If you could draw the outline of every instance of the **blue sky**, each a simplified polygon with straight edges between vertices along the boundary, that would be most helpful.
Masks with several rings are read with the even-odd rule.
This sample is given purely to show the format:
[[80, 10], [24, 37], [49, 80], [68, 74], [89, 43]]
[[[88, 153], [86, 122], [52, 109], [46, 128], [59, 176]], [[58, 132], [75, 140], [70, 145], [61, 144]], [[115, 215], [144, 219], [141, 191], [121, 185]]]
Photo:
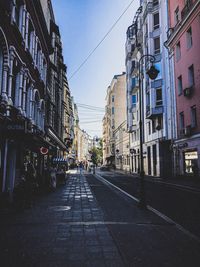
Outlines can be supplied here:
[[[56, 22], [59, 25], [62, 39], [63, 47], [64, 59], [68, 69], [67, 74], [68, 79], [100, 41], [119, 17], [132, 0], [52, 0]], [[87, 62], [69, 82], [71, 93], [74, 96], [75, 102], [101, 107], [105, 107], [105, 101], [106, 91], [114, 75], [125, 71], [125, 50], [126, 32], [127, 28], [132, 22], [135, 13], [139, 5], [139, 0], [135, 0], [112, 31]], [[92, 136], [96, 135], [101, 136], [102, 132], [102, 125], [101, 120], [103, 115], [80, 108], [79, 107], [80, 127], [84, 129]], [[94, 123], [88, 123], [89, 120], [93, 121], [97, 120], [100, 122]]]

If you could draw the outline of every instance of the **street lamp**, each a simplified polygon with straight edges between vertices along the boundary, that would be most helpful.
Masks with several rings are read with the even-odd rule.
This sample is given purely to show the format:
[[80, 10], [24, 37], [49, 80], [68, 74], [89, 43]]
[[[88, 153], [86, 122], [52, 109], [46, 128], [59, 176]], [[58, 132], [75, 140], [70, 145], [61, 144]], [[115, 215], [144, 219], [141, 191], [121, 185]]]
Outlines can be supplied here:
[[140, 184], [139, 201], [138, 206], [141, 208], [145, 209], [146, 207], [145, 189], [144, 186], [144, 168], [143, 149], [143, 129], [142, 125], [143, 111], [143, 94], [142, 89], [143, 91], [141, 80], [141, 63], [144, 58], [147, 58], [152, 64], [150, 68], [146, 73], [149, 77], [151, 79], [156, 79], [157, 76], [159, 72], [159, 70], [157, 70], [153, 64], [155, 62], [155, 58], [153, 55], [145, 54], [147, 55], [143, 55], [139, 60], [139, 114], [140, 118], [139, 123], [140, 143]]

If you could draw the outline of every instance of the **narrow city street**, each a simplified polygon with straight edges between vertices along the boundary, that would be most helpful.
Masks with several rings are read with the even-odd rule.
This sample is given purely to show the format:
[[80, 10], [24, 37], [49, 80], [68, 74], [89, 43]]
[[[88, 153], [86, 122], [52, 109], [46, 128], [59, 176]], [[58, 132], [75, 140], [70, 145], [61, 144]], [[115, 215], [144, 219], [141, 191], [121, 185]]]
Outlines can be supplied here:
[[137, 205], [137, 202], [129, 198], [121, 192], [102, 183], [97, 176], [87, 173], [83, 175], [78, 174], [73, 170], [65, 185], [58, 187], [56, 191], [48, 193], [35, 197], [35, 202], [33, 208], [20, 211], [5, 209], [1, 209], [0, 234], [0, 250], [1, 266], [7, 266], [11, 267], [20, 266], [68, 266], [87, 266], [132, 266], [136, 267], [157, 266], [182, 267], [186, 266], [197, 267], [200, 263], [200, 244], [181, 231], [173, 224], [167, 222], [148, 210], [140, 210]]

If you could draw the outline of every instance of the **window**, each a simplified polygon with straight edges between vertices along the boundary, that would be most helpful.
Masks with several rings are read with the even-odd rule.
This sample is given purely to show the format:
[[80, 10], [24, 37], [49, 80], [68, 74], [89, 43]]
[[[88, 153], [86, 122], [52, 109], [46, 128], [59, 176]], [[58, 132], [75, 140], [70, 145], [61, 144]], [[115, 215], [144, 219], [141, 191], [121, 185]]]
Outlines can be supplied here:
[[193, 128], [197, 126], [197, 119], [196, 106], [192, 106], [191, 109], [191, 127], [193, 127]]
[[160, 37], [158, 37], [154, 39], [154, 54], [159, 54], [160, 52]]
[[151, 122], [149, 120], [148, 125], [148, 133], [150, 136], [151, 132]]
[[149, 92], [147, 92], [146, 97], [146, 105], [149, 106], [150, 104], [150, 96]]
[[187, 46], [188, 49], [192, 47], [192, 31], [191, 27], [187, 30], [186, 34]]
[[112, 116], [114, 113], [114, 107], [112, 107]]
[[112, 102], [114, 102], [114, 95], [112, 95]]
[[136, 95], [132, 95], [132, 104], [136, 104]]
[[21, 32], [22, 20], [22, 14], [23, 8], [21, 2], [20, 4], [20, 0], [16, 0], [15, 3], [15, 11], [14, 15], [15, 14], [14, 16], [15, 22], [20, 30]]
[[194, 85], [194, 68], [192, 64], [188, 69], [188, 77], [189, 85], [192, 86]]
[[184, 129], [185, 125], [184, 118], [184, 112], [181, 112], [179, 115], [179, 117], [180, 129]]
[[159, 4], [159, 1], [157, 0], [153, 0], [153, 5], [154, 7]]
[[162, 88], [158, 88], [160, 89], [156, 89], [156, 106], [161, 106], [162, 104]]
[[178, 61], [181, 57], [181, 51], [180, 40], [176, 45], [176, 60]]
[[159, 28], [159, 13], [155, 13], [153, 16], [153, 29], [155, 30]]
[[181, 95], [183, 91], [182, 80], [182, 76], [181, 74], [178, 78], [178, 95]]
[[177, 7], [174, 13], [174, 17], [175, 25], [179, 22], [179, 7]]
[[16, 107], [18, 107], [19, 101], [19, 94], [20, 78], [20, 68], [18, 62], [15, 60], [13, 63], [13, 70], [12, 87], [11, 96], [13, 104]]
[[163, 129], [163, 116], [159, 116], [161, 117], [158, 117], [158, 121], [156, 122], [158, 122], [157, 126], [157, 130], [162, 129]]
[[2, 88], [2, 81], [3, 79], [2, 80], [3, 76], [3, 54], [2, 49], [0, 44], [0, 88]]
[[154, 118], [152, 121], [152, 133], [156, 132], [156, 123]]
[[35, 47], [35, 43], [34, 30], [32, 22], [29, 20], [28, 31], [28, 47], [31, 54], [34, 59]]

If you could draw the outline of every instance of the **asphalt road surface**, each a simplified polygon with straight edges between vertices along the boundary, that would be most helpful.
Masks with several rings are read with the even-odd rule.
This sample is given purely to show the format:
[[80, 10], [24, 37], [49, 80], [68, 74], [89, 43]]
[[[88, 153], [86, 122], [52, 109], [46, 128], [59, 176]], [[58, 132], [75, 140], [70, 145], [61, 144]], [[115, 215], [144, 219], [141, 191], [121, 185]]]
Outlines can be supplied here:
[[[168, 183], [161, 182], [160, 180], [152, 179], [145, 179], [145, 189], [146, 203], [163, 214], [167, 216], [174, 221], [182, 226], [200, 239], [200, 192], [194, 188], [189, 187], [185, 186], [183, 187]], [[105, 179], [137, 198], [139, 198], [139, 179], [131, 175], [120, 174], [118, 173], [100, 172], [99, 174]]]

